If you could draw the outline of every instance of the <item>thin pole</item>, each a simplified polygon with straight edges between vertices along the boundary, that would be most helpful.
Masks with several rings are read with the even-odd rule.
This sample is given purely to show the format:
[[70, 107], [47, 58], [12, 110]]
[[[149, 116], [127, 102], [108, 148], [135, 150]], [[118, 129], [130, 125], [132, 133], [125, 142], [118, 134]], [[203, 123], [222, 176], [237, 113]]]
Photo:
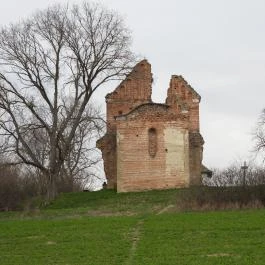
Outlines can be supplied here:
[[246, 161], [244, 161], [244, 165], [240, 168], [243, 170], [243, 185], [245, 188], [246, 182], [246, 174], [248, 167], [246, 163]]

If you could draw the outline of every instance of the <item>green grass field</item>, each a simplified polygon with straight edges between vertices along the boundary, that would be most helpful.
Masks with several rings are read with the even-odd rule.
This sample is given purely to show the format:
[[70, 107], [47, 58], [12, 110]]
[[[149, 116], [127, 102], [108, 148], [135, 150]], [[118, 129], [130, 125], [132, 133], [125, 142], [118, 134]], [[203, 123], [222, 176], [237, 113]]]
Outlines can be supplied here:
[[38, 265], [51, 264], [79, 265], [84, 264], [146, 265], [201, 264], [265, 264], [265, 209], [256, 210], [203, 212], [167, 212], [168, 207], [176, 203], [177, 190], [138, 193], [116, 194], [112, 191], [105, 191], [93, 193], [82, 193], [62, 194], [55, 202], [44, 209], [37, 211], [6, 213], [0, 213], [0, 264]]

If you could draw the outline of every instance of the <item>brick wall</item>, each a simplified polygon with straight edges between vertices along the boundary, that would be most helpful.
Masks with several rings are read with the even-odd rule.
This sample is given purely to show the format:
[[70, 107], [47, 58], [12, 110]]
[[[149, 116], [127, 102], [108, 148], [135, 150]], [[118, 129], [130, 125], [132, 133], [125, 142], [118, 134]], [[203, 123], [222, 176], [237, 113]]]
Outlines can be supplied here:
[[202, 157], [204, 140], [199, 132], [189, 132], [189, 153], [190, 173], [190, 185], [201, 185], [202, 183], [201, 175], [202, 165]]
[[[185, 187], [189, 185], [189, 165], [187, 162], [189, 154], [188, 149], [189, 144], [188, 139], [188, 130], [178, 127], [176, 122], [152, 121], [152, 122], [143, 119], [139, 120], [121, 121], [117, 125], [117, 191], [121, 192], [136, 191], [152, 189], [164, 189], [181, 187]], [[156, 130], [156, 144], [155, 156], [152, 152], [150, 155], [150, 129]]]
[[200, 97], [198, 93], [186, 82], [182, 76], [173, 75], [171, 78], [167, 94], [166, 104], [167, 104], [171, 106], [176, 109], [176, 111], [184, 112], [188, 112], [190, 117], [190, 124], [189, 126], [191, 131], [199, 131], [199, 107]]
[[97, 141], [97, 148], [99, 148], [102, 152], [102, 156], [104, 163], [104, 169], [107, 180], [107, 187], [111, 189], [116, 189], [117, 183], [116, 176], [117, 168], [117, 164], [116, 143], [116, 133], [106, 133], [102, 138]]
[[108, 188], [116, 188], [120, 192], [133, 191], [151, 189], [161, 189], [181, 187], [201, 184], [201, 168], [203, 139], [199, 132], [199, 109], [200, 95], [186, 82], [182, 76], [173, 75], [171, 79], [167, 94], [166, 104], [160, 104], [152, 103], [151, 98], [151, 89], [152, 81], [151, 66], [145, 59], [134, 67], [132, 71], [120, 85], [111, 93], [106, 96], [107, 112], [107, 134], [97, 142], [97, 146], [101, 149], [104, 161], [104, 167], [108, 183]]
[[115, 121], [115, 117], [122, 114], [125, 114], [132, 110], [136, 107], [142, 104], [146, 103], [151, 102], [151, 97], [152, 89], [151, 91], [152, 80], [151, 65], [145, 60], [143, 60], [134, 67], [132, 71], [127, 77], [114, 91], [106, 96], [107, 110], [107, 127], [108, 131], [115, 131], [115, 127], [116, 123]]
[[148, 60], [143, 60], [136, 65], [132, 70], [130, 74], [126, 77], [114, 91], [106, 96], [107, 112], [107, 131], [106, 135], [97, 142], [97, 147], [102, 151], [102, 155], [104, 162], [104, 168], [106, 176], [108, 180], [107, 187], [112, 189], [117, 187], [117, 163], [116, 156], [117, 158], [116, 147], [116, 122], [115, 117], [120, 115], [125, 114], [131, 111], [138, 106], [142, 104], [151, 102], [151, 90], [152, 80], [151, 65], [146, 61]]

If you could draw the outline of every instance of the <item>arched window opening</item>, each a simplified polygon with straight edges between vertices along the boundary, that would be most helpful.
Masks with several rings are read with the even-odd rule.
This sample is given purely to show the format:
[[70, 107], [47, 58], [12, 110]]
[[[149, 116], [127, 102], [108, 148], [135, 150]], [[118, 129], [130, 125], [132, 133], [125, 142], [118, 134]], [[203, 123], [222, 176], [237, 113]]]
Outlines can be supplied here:
[[156, 156], [157, 148], [157, 133], [155, 128], [151, 128], [148, 130], [149, 146], [149, 154], [151, 157], [155, 157]]

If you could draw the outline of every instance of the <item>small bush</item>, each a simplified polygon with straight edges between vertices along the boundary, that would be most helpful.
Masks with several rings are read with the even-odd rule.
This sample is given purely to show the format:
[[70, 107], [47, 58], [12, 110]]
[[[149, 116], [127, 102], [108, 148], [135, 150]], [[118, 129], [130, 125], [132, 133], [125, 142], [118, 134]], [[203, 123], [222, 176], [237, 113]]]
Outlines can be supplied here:
[[19, 203], [23, 198], [22, 190], [21, 189], [20, 180], [16, 169], [12, 167], [1, 167], [0, 176], [0, 210], [4, 210], [7, 211], [11, 209], [15, 209], [17, 208]]
[[6, 166], [1, 166], [0, 171], [0, 211], [18, 210], [24, 208], [27, 200], [37, 195], [38, 191], [38, 185], [35, 179], [29, 176], [22, 176], [19, 173], [19, 169], [13, 166], [8, 166], [4, 165]]

